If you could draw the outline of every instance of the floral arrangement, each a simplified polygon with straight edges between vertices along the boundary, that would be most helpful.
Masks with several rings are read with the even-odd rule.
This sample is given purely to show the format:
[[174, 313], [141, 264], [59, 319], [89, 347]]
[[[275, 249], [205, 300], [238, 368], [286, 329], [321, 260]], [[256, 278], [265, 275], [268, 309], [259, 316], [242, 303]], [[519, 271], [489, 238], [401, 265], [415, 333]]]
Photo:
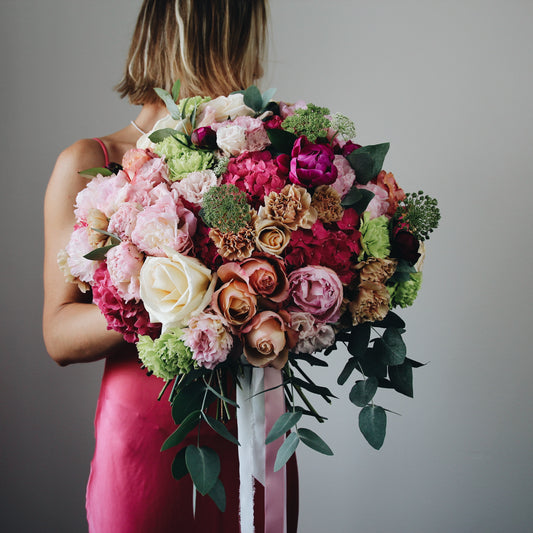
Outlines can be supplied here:
[[[387, 412], [372, 400], [379, 386], [413, 396], [412, 369], [421, 365], [406, 356], [404, 321], [391, 309], [413, 304], [421, 284], [424, 243], [441, 218], [436, 201], [423, 193], [405, 194], [392, 174], [382, 169], [389, 144], [362, 146], [353, 142], [355, 127], [348, 118], [312, 104], [273, 102], [273, 90], [262, 95], [256, 87], [218, 99], [196, 97], [179, 100], [179, 81], [170, 93], [157, 88], [170, 113], [116, 165], [84, 171], [91, 180], [78, 195], [75, 203], [76, 226], [59, 262], [69, 280], [77, 283], [82, 291], [91, 290], [93, 299], [107, 319], [108, 327], [120, 331], [128, 342], [135, 343], [144, 368], [170, 385], [173, 416], [178, 428], [163, 445], [163, 449], [179, 445], [188, 433], [202, 423], [238, 445], [237, 439], [223, 425], [236, 405], [230, 383], [241, 387], [247, 367], [280, 369], [287, 407], [265, 440], [271, 443], [292, 430], [277, 452], [275, 470], [282, 468], [300, 442], [322, 453], [333, 453], [316, 433], [297, 424], [304, 415], [324, 421], [307, 396], [314, 393], [330, 403], [333, 396], [327, 387], [314, 383], [303, 366], [327, 366], [327, 357], [339, 343], [346, 345], [350, 355], [337, 381], [344, 385], [356, 370], [361, 379], [351, 381], [350, 401], [360, 408], [359, 427], [366, 440], [378, 450], [384, 442]], [[200, 494], [209, 494], [223, 510], [226, 500], [219, 478], [219, 460], [215, 450], [191, 445], [177, 453], [172, 472], [178, 478], [189, 473]], [[215, 401], [219, 407], [207, 412]]]

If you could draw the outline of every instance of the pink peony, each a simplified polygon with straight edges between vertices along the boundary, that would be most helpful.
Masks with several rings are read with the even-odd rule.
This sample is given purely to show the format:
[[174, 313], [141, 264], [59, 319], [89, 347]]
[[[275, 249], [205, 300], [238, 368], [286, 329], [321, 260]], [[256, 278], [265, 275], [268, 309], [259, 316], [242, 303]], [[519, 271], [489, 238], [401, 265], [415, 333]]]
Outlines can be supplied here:
[[179, 197], [194, 205], [199, 206], [202, 204], [203, 197], [210, 188], [218, 185], [218, 178], [212, 170], [206, 170], [189, 173], [186, 177], [179, 181], [174, 182], [171, 187], [171, 190], [176, 191]]
[[317, 266], [307, 266], [294, 271], [289, 275], [290, 291], [291, 297], [296, 307], [301, 310], [312, 314], [318, 322], [336, 322], [340, 316], [340, 308], [343, 296], [343, 287], [339, 278], [335, 272], [327, 267]]
[[122, 161], [122, 166], [124, 171], [128, 176], [131, 181], [135, 175], [140, 168], [154, 157], [156, 157], [154, 153], [149, 150], [137, 148], [135, 148], [127, 151], [124, 155]]
[[136, 204], [131, 202], [126, 202], [121, 204], [115, 213], [109, 218], [108, 232], [118, 235], [121, 240], [127, 239], [131, 239], [131, 235], [135, 227], [137, 221], [137, 217], [141, 211], [140, 207]]
[[116, 288], [120, 296], [127, 302], [133, 299], [140, 300], [140, 286], [139, 275], [144, 259], [143, 254], [130, 242], [124, 241], [112, 248], [107, 252], [106, 257], [108, 270], [111, 281]]
[[140, 213], [137, 218], [137, 223], [132, 233], [131, 238], [134, 244], [148, 255], [162, 257], [166, 256], [164, 249], [165, 245], [185, 255], [192, 249], [192, 237], [196, 230], [196, 219], [193, 213], [184, 207], [180, 201], [176, 204], [171, 194], [165, 194], [153, 204]]
[[228, 329], [225, 321], [219, 316], [215, 314], [207, 312], [202, 312], [189, 320], [187, 327], [184, 331], [183, 338], [185, 345], [189, 347], [193, 353], [192, 357], [199, 365], [209, 369], [213, 369], [220, 363], [225, 361], [233, 346], [233, 338]]
[[94, 274], [98, 266], [98, 261], [90, 260], [83, 257], [94, 249], [89, 243], [88, 236], [88, 228], [85, 226], [78, 226], [72, 233], [69, 241], [65, 249], [68, 256], [67, 263], [71, 274], [82, 281], [88, 283], [92, 282]]
[[330, 145], [312, 143], [302, 136], [297, 139], [292, 150], [291, 157], [289, 178], [292, 183], [305, 187], [314, 187], [331, 184], [337, 179], [337, 167], [333, 164], [335, 155]]
[[353, 185], [355, 180], [355, 173], [346, 158], [340, 155], [335, 155], [334, 160], [334, 164], [338, 172], [337, 178], [331, 185], [340, 195], [342, 199], [348, 192]]
[[148, 335], [155, 339], [160, 333], [161, 324], [156, 324], [150, 323], [148, 314], [142, 303], [131, 301], [126, 303], [121, 297], [111, 280], [106, 264], [102, 263], [95, 272], [94, 279], [94, 283], [92, 287], [93, 295], [93, 302], [98, 306], [108, 323], [108, 329], [116, 330], [123, 334], [125, 340], [130, 343], [135, 343], [138, 339], [138, 335]]
[[263, 201], [265, 195], [268, 195], [272, 191], [279, 192], [286, 185], [286, 180], [278, 175], [278, 168], [269, 152], [255, 152], [253, 153], [245, 153], [236, 158], [231, 160], [228, 165], [227, 171], [223, 178], [222, 182], [236, 185], [242, 191], [246, 192], [247, 196], [247, 200], [254, 208], [258, 208]]

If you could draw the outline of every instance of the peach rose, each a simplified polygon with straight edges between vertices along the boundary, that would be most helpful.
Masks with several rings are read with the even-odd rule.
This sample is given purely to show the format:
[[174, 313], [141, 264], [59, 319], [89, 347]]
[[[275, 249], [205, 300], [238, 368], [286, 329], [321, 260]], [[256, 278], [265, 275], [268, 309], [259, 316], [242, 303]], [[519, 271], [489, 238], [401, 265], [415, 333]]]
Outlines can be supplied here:
[[275, 255], [280, 255], [289, 243], [291, 232], [285, 225], [280, 222], [267, 219], [258, 218], [255, 223], [255, 243], [258, 249], [263, 252]]
[[292, 331], [288, 327], [284, 316], [288, 319], [288, 314], [282, 310], [279, 314], [272, 311], [262, 311], [256, 315], [250, 323], [242, 330], [244, 343], [244, 353], [246, 358], [250, 364], [256, 367], [261, 367], [272, 366], [275, 368], [280, 369], [284, 367], [288, 359], [289, 348], [292, 343]]
[[236, 279], [232, 279], [214, 293], [211, 303], [214, 311], [221, 316], [236, 330], [251, 320], [256, 313], [257, 299], [255, 295], [251, 294], [246, 283]]

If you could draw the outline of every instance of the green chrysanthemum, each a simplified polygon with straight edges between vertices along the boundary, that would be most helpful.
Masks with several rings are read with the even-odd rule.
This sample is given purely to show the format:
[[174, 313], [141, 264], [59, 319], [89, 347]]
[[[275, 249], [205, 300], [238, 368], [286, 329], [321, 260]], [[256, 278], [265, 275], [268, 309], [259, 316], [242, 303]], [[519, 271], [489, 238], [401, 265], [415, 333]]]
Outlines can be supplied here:
[[410, 279], [406, 281], [397, 283], [392, 286], [387, 287], [391, 296], [391, 304], [394, 306], [399, 306], [403, 308], [411, 306], [414, 302], [418, 294], [422, 281], [422, 272], [410, 273]]
[[171, 173], [170, 178], [173, 181], [181, 180], [192, 172], [209, 169], [212, 165], [213, 161], [213, 155], [211, 152], [201, 151], [194, 148], [187, 148], [185, 136], [178, 134], [182, 138], [182, 142], [178, 141], [173, 135], [168, 136], [162, 141], [156, 145], [154, 150], [159, 156], [164, 157]]
[[195, 366], [192, 356], [192, 351], [186, 346], [181, 338], [183, 332], [179, 329], [162, 334], [159, 338], [153, 340], [148, 336], [139, 336], [139, 340], [137, 346], [139, 357], [148, 371], [152, 372], [156, 376], [168, 381], [180, 374], [184, 374], [190, 372]]
[[362, 250], [358, 258], [360, 262], [368, 257], [387, 258], [390, 254], [389, 220], [383, 215], [379, 217], [371, 219], [369, 212], [364, 212], [362, 217], [360, 230], [361, 236]]

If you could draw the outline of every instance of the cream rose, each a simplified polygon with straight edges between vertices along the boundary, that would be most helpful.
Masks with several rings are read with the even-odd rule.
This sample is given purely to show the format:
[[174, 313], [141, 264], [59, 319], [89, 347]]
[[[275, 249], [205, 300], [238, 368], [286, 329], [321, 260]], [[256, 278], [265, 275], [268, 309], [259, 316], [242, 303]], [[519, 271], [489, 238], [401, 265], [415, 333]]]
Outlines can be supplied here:
[[139, 138], [137, 142], [136, 147], [140, 149], [152, 149], [156, 146], [151, 140], [150, 142], [149, 136], [155, 131], [168, 128], [173, 129], [179, 132], [185, 132], [185, 128], [186, 120], [176, 120], [172, 118], [170, 114], [156, 122], [152, 130], [144, 134]]
[[233, 124], [232, 124], [218, 128], [216, 132], [217, 144], [227, 156], [238, 156], [246, 149], [246, 128]]
[[285, 225], [278, 221], [274, 221], [267, 218], [262, 219], [258, 218], [255, 223], [255, 234], [256, 232], [255, 242], [258, 249], [263, 252], [275, 255], [280, 255], [289, 243], [291, 232]]
[[173, 251], [167, 248], [166, 252], [169, 257], [147, 257], [141, 269], [140, 276], [140, 296], [149, 314], [151, 322], [162, 322], [164, 331], [171, 328], [184, 326], [191, 317], [203, 311], [211, 299], [216, 281], [216, 276], [198, 260]]
[[228, 117], [232, 120], [239, 116], [253, 116], [255, 112], [244, 104], [244, 98], [242, 94], [233, 94], [228, 96], [220, 96], [200, 106], [200, 113], [198, 117], [198, 122], [197, 127], [209, 126], [215, 122], [222, 122], [228, 119]]

